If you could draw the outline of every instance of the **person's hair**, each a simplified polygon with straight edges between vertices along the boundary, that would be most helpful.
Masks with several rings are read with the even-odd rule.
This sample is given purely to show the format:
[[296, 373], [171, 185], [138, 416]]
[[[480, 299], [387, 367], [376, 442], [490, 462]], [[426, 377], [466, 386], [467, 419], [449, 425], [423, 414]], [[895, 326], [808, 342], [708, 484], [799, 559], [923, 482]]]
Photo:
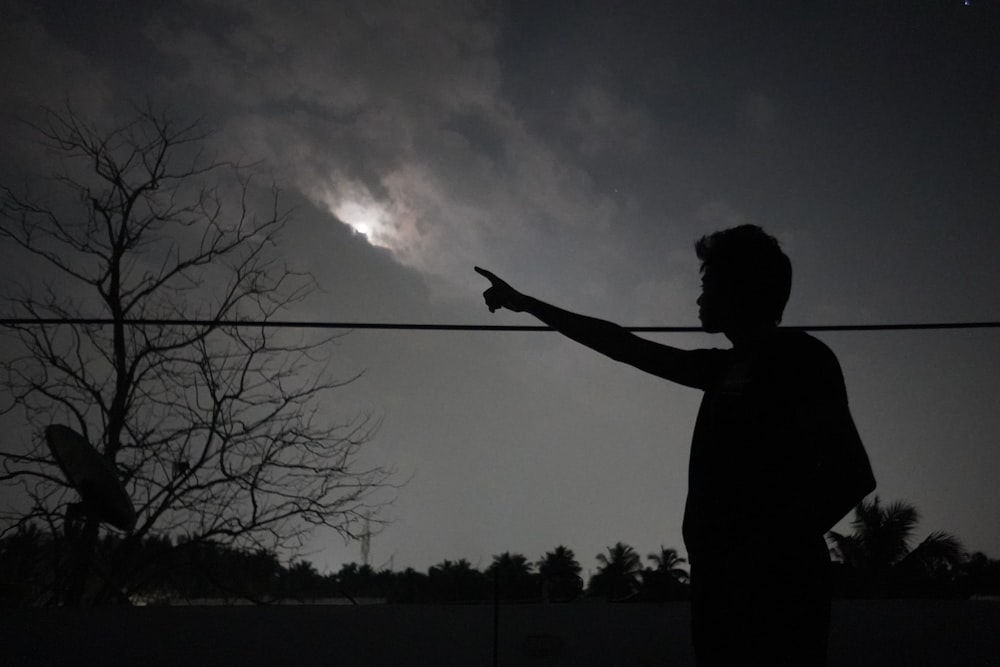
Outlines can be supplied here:
[[713, 277], [721, 281], [725, 290], [739, 297], [742, 312], [776, 323], [780, 322], [791, 290], [792, 273], [791, 262], [782, 250], [778, 241], [757, 226], [747, 224], [719, 231], [703, 237], [695, 243], [696, 256], [701, 260], [701, 272], [712, 271]]

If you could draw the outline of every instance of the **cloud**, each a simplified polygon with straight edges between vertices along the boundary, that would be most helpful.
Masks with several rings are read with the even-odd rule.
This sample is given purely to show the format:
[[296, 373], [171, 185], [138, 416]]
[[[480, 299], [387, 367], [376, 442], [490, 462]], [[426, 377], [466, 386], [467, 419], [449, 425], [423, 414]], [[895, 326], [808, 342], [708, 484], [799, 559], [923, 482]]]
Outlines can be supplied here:
[[648, 148], [656, 127], [652, 118], [642, 107], [628, 104], [605, 88], [595, 84], [586, 84], [579, 87], [567, 112], [566, 127], [578, 139], [580, 152], [590, 159], [608, 153], [635, 158]]
[[[457, 279], [475, 262], [515, 263], [521, 248], [558, 243], [566, 229], [597, 229], [609, 233], [620, 217], [621, 202], [602, 190], [587, 171], [563, 158], [548, 137], [534, 134], [504, 94], [498, 45], [505, 17], [491, 5], [474, 2], [396, 3], [343, 2], [302, 5], [291, 10], [277, 1], [257, 3], [252, 14], [240, 11], [241, 3], [215, 3], [202, 20], [161, 13], [146, 25], [145, 32], [174, 66], [159, 73], [155, 86], [170, 97], [197, 101], [211, 118], [224, 119], [223, 152], [242, 154], [271, 166], [278, 178], [345, 219], [345, 210], [364, 211], [369, 240], [392, 251], [398, 261], [424, 272]], [[638, 148], [649, 124], [642, 114], [595, 88], [581, 90], [579, 129], [608, 149], [614, 146]], [[211, 21], [231, 21], [231, 30]]]

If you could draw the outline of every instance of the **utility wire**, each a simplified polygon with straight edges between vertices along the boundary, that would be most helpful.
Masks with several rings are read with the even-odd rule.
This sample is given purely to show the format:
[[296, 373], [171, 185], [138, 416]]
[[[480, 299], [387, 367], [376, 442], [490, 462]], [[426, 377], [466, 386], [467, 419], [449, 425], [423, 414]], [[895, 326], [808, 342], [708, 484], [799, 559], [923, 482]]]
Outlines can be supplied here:
[[[373, 330], [452, 331], [552, 332], [556, 329], [542, 325], [492, 325], [470, 324], [369, 322], [345, 322], [277, 320], [156, 319], [137, 318], [120, 320], [125, 326], [193, 326], [289, 328]], [[977, 329], [1000, 328], [1000, 321], [905, 323], [788, 326], [783, 328], [818, 332], [829, 331], [880, 331]], [[86, 325], [91, 326], [109, 326], [115, 324], [114, 318], [44, 318], [0, 318], [0, 326]], [[680, 326], [623, 326], [626, 330], [639, 333], [703, 333], [702, 327]]]

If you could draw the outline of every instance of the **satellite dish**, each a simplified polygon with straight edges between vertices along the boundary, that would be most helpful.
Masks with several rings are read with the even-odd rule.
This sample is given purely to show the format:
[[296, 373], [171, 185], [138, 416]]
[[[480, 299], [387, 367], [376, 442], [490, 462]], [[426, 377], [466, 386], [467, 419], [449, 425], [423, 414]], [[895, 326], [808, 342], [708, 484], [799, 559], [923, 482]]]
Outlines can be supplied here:
[[121, 483], [114, 468], [86, 439], [71, 428], [61, 425], [49, 425], [45, 431], [46, 441], [58, 465], [68, 481], [82, 497], [85, 508], [92, 516], [121, 530], [129, 531], [136, 525], [137, 517], [133, 504]]

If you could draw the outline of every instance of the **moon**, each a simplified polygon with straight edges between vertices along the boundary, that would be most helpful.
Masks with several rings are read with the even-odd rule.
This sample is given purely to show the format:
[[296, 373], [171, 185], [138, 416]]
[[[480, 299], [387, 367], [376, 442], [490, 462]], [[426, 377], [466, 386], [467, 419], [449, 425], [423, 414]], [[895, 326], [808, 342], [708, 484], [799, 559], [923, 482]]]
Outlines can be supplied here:
[[328, 183], [316, 188], [312, 197], [339, 222], [346, 225], [372, 247], [388, 250], [400, 263], [411, 266], [423, 265], [425, 261], [426, 240], [419, 231], [417, 223], [418, 217], [406, 203], [389, 198], [384, 201], [376, 200], [364, 186], [353, 184], [340, 184], [338, 188]]
[[390, 243], [385, 222], [386, 213], [376, 204], [364, 204], [349, 200], [340, 204], [334, 211], [335, 215], [359, 234], [363, 236], [372, 245], [383, 247], [389, 247]]

